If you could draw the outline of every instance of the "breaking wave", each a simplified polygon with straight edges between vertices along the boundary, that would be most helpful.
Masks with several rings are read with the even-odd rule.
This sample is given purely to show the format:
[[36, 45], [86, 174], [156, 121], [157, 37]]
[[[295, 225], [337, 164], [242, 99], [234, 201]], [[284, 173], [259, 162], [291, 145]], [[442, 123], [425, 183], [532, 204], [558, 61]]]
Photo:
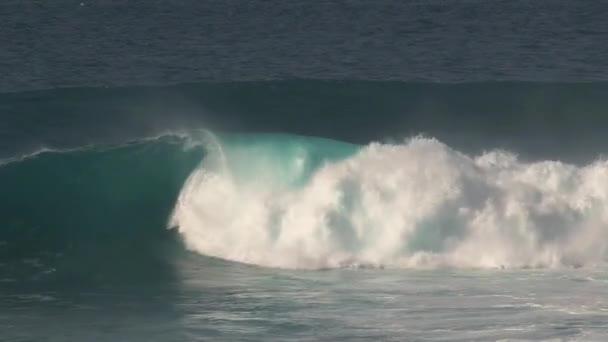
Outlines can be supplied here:
[[[417, 136], [398, 143], [376, 143], [358, 145], [327, 139], [286, 134], [213, 134], [204, 130], [180, 135], [169, 135], [116, 146], [93, 146], [67, 151], [45, 151], [0, 165], [2, 234], [0, 238], [0, 260], [33, 260], [49, 269], [63, 265], [82, 270], [114, 269], [133, 263], [124, 273], [142, 269], [142, 260], [169, 261], [160, 252], [167, 243], [179, 249], [179, 236], [187, 248], [206, 256], [267, 267], [317, 269], [342, 267], [455, 268], [595, 267], [606, 262], [608, 233], [608, 161], [601, 159], [583, 166], [556, 161], [525, 161], [509, 151], [495, 150], [476, 155], [464, 154], [431, 137]], [[50, 255], [58, 256], [63, 261], [48, 261]], [[152, 274], [159, 268], [147, 267]]]

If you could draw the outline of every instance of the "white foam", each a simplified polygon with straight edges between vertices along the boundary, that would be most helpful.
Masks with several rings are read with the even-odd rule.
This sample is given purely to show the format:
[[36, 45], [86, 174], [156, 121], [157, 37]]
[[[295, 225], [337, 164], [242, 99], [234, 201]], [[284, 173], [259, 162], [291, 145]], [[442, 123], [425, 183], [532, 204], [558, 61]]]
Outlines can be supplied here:
[[600, 161], [581, 167], [554, 161], [524, 163], [508, 152], [495, 151], [474, 157], [460, 153], [433, 139], [418, 137], [397, 145], [375, 143], [361, 149], [357, 154], [344, 160], [329, 162], [315, 171], [307, 183], [298, 187], [279, 186], [264, 176], [237, 183], [228, 167], [217, 167], [222, 158], [211, 158], [190, 176], [179, 197], [170, 224], [178, 228], [188, 248], [205, 255], [264, 266], [292, 268], [321, 268], [365, 265], [410, 268], [455, 267], [472, 268], [594, 266], [604, 262], [608, 232], [608, 162]]

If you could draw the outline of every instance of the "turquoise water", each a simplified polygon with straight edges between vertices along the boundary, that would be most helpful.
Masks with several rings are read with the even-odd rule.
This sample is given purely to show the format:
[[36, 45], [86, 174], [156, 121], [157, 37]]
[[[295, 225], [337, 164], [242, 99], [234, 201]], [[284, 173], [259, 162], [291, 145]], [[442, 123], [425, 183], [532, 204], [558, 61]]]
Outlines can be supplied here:
[[248, 135], [229, 135], [216, 137], [220, 151], [213, 151], [222, 154], [221, 161], [213, 161], [224, 165], [211, 165], [208, 161], [205, 168], [215, 168], [222, 167], [228, 169], [235, 182], [242, 185], [249, 182], [259, 182], [264, 185], [271, 184], [280, 187], [300, 187], [305, 185], [309, 182], [312, 175], [325, 163], [346, 158], [355, 154], [361, 148], [356, 145], [327, 139], [306, 137], [281, 134], [252, 134]]

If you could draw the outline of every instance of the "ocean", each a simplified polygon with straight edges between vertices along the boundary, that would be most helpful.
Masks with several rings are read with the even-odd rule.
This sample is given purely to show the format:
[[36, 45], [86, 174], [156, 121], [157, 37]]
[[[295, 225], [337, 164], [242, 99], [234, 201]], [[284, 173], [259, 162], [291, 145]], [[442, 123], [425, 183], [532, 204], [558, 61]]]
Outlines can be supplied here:
[[520, 0], [295, 1], [5, 0], [0, 5], [0, 341], [605, 341], [608, 337], [608, 160], [606, 156], [608, 116], [608, 3], [602, 1]]

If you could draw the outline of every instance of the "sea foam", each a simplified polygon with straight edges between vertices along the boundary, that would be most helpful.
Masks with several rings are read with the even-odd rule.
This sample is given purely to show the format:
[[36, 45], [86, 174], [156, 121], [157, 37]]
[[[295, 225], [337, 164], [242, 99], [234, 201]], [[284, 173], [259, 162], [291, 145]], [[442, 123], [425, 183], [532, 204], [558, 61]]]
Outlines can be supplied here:
[[432, 138], [415, 137], [398, 144], [373, 143], [362, 147], [321, 139], [281, 135], [245, 139], [207, 139], [208, 156], [190, 176], [181, 192], [170, 221], [170, 227], [177, 227], [188, 248], [202, 254], [245, 263], [271, 267], [311, 269], [360, 266], [410, 268], [455, 267], [459, 268], [590, 267], [604, 263], [608, 230], [608, 162], [600, 160], [583, 167], [555, 161], [525, 162], [507, 151], [493, 151], [477, 156], [463, 154]]

